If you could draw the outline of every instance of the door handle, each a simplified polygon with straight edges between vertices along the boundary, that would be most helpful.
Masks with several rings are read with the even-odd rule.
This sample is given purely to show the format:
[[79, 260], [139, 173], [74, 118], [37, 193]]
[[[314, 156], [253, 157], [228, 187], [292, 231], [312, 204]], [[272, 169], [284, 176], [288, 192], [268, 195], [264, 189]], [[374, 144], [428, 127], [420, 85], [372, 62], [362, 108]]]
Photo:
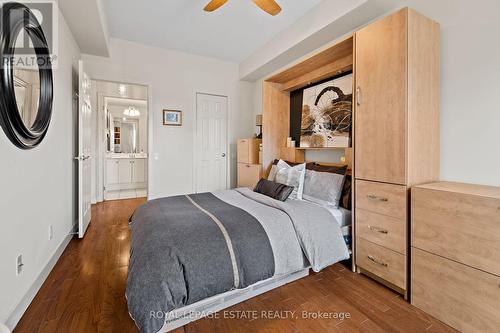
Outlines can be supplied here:
[[356, 90], [356, 105], [359, 106], [360, 106], [362, 102], [361, 97], [362, 99], [361, 94], [361, 89], [359, 85]]
[[88, 154], [87, 156], [83, 155], [84, 156], [80, 156], [74, 157], [75, 160], [79, 160], [82, 161], [86, 160], [90, 158], [90, 157]]

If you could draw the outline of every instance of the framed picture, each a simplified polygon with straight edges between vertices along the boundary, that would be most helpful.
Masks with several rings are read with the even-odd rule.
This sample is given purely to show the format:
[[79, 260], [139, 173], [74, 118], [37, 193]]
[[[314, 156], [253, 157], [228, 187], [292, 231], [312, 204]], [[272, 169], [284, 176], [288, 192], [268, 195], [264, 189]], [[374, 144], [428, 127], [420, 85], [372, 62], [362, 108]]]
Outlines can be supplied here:
[[339, 77], [307, 88], [303, 90], [303, 97], [300, 142], [300, 147], [312, 147], [316, 148], [331, 147], [350, 147], [352, 108], [352, 94], [353, 76], [351, 72], [350, 74]]
[[182, 111], [174, 110], [163, 110], [163, 125], [168, 126], [182, 126]]

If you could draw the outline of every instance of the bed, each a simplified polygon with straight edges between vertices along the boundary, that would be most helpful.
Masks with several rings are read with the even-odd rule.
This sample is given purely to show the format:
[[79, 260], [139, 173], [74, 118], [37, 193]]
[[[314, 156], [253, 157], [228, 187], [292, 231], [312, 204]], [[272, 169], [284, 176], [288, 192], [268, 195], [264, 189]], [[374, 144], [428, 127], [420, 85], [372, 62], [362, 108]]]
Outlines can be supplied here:
[[307, 275], [310, 268], [317, 272], [330, 265], [349, 258], [349, 251], [344, 241], [341, 229], [347, 219], [343, 216], [348, 214], [340, 210], [334, 211], [303, 200], [289, 200], [282, 202], [244, 188], [231, 190], [171, 197], [150, 201], [138, 208], [130, 219], [130, 227], [132, 232], [131, 249], [126, 295], [130, 314], [141, 332], [165, 332], [269, 290]]

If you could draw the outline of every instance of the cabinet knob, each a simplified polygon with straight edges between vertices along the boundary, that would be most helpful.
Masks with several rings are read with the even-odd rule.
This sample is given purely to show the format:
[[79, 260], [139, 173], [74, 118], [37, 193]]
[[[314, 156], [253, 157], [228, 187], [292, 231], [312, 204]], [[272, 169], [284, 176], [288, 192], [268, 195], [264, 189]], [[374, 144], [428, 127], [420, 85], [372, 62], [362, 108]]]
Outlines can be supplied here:
[[226, 157], [226, 154], [224, 153], [221, 154], [222, 157]]

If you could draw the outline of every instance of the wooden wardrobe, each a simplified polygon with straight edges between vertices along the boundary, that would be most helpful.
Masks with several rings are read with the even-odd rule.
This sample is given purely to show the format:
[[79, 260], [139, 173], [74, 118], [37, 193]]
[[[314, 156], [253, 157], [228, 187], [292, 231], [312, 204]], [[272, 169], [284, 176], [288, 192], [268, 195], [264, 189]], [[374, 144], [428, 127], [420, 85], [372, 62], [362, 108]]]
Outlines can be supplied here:
[[439, 176], [439, 54], [440, 29], [439, 24], [410, 9], [403, 9], [362, 29], [355, 34], [355, 78], [356, 82], [355, 133], [355, 200], [356, 262], [358, 270], [380, 280], [407, 296], [408, 290], [409, 244], [409, 190], [411, 186], [437, 180]]
[[353, 72], [353, 90], [354, 94], [352, 147], [346, 156], [353, 156], [353, 207], [354, 245], [353, 268], [372, 277], [406, 295], [408, 291], [409, 239], [409, 188], [413, 185], [437, 180], [439, 175], [439, 25], [407, 7], [365, 27], [333, 45], [264, 80], [263, 89], [263, 170], [269, 170], [272, 160], [280, 157], [280, 153], [286, 146], [286, 139], [290, 134], [290, 92], [346, 72]]

